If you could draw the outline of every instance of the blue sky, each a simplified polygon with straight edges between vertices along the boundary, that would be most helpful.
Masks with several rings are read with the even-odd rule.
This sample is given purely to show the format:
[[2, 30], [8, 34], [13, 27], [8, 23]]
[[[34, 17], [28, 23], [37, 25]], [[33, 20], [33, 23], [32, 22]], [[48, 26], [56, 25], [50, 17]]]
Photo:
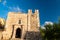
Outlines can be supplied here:
[[35, 9], [38, 9], [40, 13], [39, 12], [40, 16], [40, 21], [41, 25], [45, 23], [45, 21], [57, 22], [58, 20], [59, 15], [60, 17], [60, 0], [0, 0], [0, 16], [1, 18], [5, 18], [5, 20], [9, 11], [18, 12], [18, 11], [23, 12], [27, 12], [29, 10], [27, 9], [32, 9], [33, 13]]

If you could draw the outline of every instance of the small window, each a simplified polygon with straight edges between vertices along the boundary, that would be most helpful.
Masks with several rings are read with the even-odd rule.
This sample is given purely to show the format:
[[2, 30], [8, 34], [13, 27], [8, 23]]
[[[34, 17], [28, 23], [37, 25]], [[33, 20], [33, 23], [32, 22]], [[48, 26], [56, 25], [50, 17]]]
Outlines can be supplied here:
[[19, 24], [21, 24], [21, 20], [19, 20]]

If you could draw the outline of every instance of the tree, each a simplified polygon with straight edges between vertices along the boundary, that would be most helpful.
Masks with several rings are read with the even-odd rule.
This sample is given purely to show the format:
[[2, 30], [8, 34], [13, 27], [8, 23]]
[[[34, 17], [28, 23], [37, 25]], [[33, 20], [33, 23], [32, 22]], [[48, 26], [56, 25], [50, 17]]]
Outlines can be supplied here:
[[45, 29], [41, 29], [41, 33], [44, 34], [42, 38], [44, 39], [42, 40], [60, 40], [60, 18], [58, 22], [59, 23], [53, 23], [53, 25], [47, 24], [49, 25], [44, 25]]
[[4, 30], [5, 22], [6, 21], [2, 18], [0, 18], [0, 30]]

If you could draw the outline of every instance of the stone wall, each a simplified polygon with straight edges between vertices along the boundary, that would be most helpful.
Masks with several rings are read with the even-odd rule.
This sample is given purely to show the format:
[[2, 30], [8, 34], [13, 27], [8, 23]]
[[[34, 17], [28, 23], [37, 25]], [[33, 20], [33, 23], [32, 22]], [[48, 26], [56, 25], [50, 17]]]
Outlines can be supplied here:
[[26, 40], [42, 40], [40, 33], [41, 32], [36, 32], [32, 31], [30, 32], [26, 32], [26, 34], [24, 38]]
[[[32, 13], [32, 10], [28, 10], [28, 15], [27, 13], [15, 12], [10, 12], [9, 11], [8, 16], [6, 21], [5, 30], [3, 33], [3, 39], [18, 39], [16, 38], [15, 37], [16, 33], [16, 29], [19, 28], [22, 30], [22, 38], [21, 36], [22, 40], [24, 37], [24, 40], [40, 40], [41, 38], [39, 27], [40, 27], [39, 18], [38, 14], [39, 16], [39, 11], [37, 10], [36, 9], [34, 13]], [[21, 24], [19, 24], [19, 20], [21, 20]], [[13, 26], [14, 24], [14, 28]], [[22, 25], [22, 26], [21, 27], [21, 25]]]

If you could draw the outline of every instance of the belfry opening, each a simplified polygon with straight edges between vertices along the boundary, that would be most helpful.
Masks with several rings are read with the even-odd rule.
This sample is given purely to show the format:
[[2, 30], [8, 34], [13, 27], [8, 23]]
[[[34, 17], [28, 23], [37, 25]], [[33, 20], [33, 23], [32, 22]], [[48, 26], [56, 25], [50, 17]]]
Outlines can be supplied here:
[[21, 38], [21, 29], [19, 28], [16, 29], [16, 33], [15, 37], [17, 38]]

